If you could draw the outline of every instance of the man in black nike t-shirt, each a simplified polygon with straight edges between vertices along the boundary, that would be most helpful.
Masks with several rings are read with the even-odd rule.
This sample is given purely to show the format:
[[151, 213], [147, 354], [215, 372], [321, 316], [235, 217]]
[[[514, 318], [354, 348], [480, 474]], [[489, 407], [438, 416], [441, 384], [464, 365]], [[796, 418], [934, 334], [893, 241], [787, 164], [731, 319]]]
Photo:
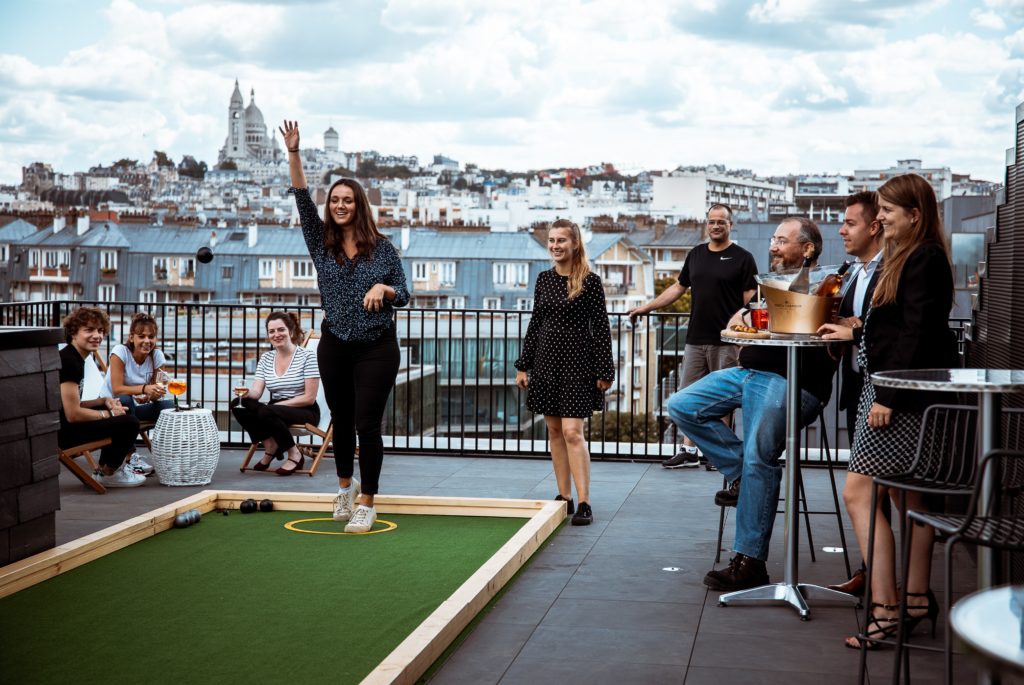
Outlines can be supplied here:
[[[672, 304], [691, 289], [691, 311], [684, 350], [680, 389], [684, 388], [713, 371], [736, 366], [738, 352], [734, 345], [721, 343], [720, 334], [734, 313], [749, 302], [756, 289], [754, 277], [757, 271], [755, 259], [749, 252], [731, 241], [730, 236], [733, 221], [731, 209], [727, 205], [713, 204], [707, 213], [706, 226], [708, 242], [694, 247], [687, 256], [676, 283], [668, 287], [652, 301], [629, 312], [631, 322], [638, 316]], [[689, 437], [684, 436], [682, 447], [677, 455], [661, 463], [666, 468], [695, 467], [699, 465], [697, 449]]]

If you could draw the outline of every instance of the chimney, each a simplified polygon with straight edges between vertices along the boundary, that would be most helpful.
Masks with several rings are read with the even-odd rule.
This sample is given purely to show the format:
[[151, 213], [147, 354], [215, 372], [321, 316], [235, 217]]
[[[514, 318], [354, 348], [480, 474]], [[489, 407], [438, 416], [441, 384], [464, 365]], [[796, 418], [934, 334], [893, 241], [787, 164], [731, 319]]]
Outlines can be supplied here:
[[211, 249], [215, 247], [217, 242], [217, 234], [215, 230], [213, 230], [210, 235], [209, 246]]
[[410, 241], [410, 228], [407, 221], [403, 221], [401, 228], [400, 245], [401, 252], [404, 252], [408, 249]]
[[654, 230], [654, 236], [656, 240], [660, 240], [664, 237], [666, 226], [666, 222], [659, 221], [655, 223]]
[[81, 236], [89, 230], [90, 224], [90, 218], [88, 214], [86, 214], [77, 218], [77, 235]]
[[53, 231], [55, 234], [58, 233], [65, 228], [66, 222], [66, 218], [62, 215], [55, 215], [53, 221]]
[[248, 226], [248, 247], [252, 248], [256, 246], [258, 238], [258, 227], [255, 221], [252, 221]]

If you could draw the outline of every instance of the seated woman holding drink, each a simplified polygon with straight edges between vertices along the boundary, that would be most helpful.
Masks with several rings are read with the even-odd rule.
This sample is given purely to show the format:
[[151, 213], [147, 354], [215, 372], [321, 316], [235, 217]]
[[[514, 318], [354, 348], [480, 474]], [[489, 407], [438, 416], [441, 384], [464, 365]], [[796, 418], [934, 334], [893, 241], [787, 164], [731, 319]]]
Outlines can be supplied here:
[[[274, 458], [289, 458], [284, 466], [275, 470], [278, 475], [288, 476], [302, 467], [304, 460], [296, 445], [289, 429], [290, 425], [320, 422], [320, 411], [316, 401], [319, 385], [319, 371], [315, 352], [299, 346], [303, 339], [303, 333], [298, 318], [291, 312], [273, 312], [267, 317], [266, 324], [268, 339], [273, 349], [260, 357], [251, 389], [243, 387], [234, 390], [239, 397], [233, 401], [232, 413], [254, 442], [262, 442], [265, 452], [263, 458], [252, 469], [259, 471], [266, 471]], [[270, 396], [268, 405], [260, 402], [265, 389]]]

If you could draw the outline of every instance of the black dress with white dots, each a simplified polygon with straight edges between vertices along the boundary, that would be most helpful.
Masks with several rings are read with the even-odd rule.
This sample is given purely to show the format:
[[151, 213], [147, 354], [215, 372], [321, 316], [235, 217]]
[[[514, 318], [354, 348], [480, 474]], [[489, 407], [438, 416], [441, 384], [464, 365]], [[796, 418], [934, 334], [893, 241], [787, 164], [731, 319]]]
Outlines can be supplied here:
[[568, 278], [551, 269], [539, 274], [535, 289], [533, 314], [524, 340], [521, 355], [514, 365], [518, 370], [529, 372], [527, 408], [537, 414], [563, 417], [586, 418], [604, 408], [604, 394], [596, 385], [596, 380], [613, 381], [615, 372], [612, 356], [610, 329], [601, 277], [592, 272], [585, 277], [583, 291], [572, 300], [568, 299]]

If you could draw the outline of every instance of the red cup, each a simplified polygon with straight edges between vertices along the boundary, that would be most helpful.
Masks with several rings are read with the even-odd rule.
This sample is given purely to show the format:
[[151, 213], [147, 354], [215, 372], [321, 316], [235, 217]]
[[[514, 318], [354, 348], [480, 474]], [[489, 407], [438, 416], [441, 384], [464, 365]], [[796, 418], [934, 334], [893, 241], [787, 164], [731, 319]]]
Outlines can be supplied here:
[[769, 321], [767, 306], [759, 305], [761, 306], [754, 305], [750, 310], [752, 326], [758, 330], [767, 330]]

